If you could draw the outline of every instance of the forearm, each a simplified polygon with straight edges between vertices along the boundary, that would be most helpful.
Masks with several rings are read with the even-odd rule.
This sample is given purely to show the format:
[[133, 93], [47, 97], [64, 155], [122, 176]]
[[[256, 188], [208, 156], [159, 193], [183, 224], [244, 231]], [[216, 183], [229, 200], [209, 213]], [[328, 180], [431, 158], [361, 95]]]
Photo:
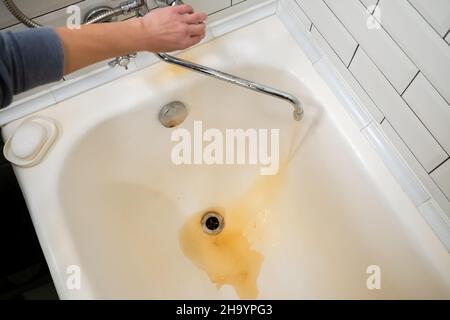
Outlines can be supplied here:
[[55, 30], [48, 28], [42, 28], [17, 32], [0, 32], [0, 108], [11, 103], [13, 95], [33, 88], [40, 85], [60, 80], [64, 74], [68, 74], [91, 64], [110, 58], [140, 51], [163, 52], [168, 52], [187, 48], [201, 41], [205, 34], [205, 27], [204, 22], [208, 16], [203, 13], [194, 13], [192, 7], [183, 5], [150, 11], [146, 16], [116, 23], [105, 23], [94, 25], [85, 25], [78, 29], [59, 28]]
[[77, 29], [59, 28], [56, 30], [61, 40], [64, 50], [64, 74], [70, 73], [97, 62], [110, 58], [144, 50], [145, 46], [143, 44], [147, 41], [143, 37], [144, 32], [141, 19], [135, 18], [123, 22], [88, 25], [84, 25]]
[[88, 25], [84, 25], [77, 29], [58, 28], [58, 33], [64, 48], [64, 73], [67, 74], [94, 63], [110, 58], [140, 51], [172, 51], [187, 48], [199, 42], [205, 36], [205, 27], [204, 22], [208, 16], [203, 13], [194, 13], [192, 7], [185, 5], [172, 7], [154, 10], [142, 18], [135, 18], [123, 22]]

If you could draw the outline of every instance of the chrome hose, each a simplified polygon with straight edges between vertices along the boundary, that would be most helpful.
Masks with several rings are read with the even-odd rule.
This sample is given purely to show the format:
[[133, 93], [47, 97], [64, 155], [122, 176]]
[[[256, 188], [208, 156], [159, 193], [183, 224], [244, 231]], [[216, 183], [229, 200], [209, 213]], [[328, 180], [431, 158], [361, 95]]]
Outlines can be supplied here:
[[108, 11], [97, 15], [91, 18], [84, 23], [87, 24], [92, 24], [96, 23], [101, 22], [108, 19], [119, 15], [123, 13], [123, 10], [120, 8], [113, 8]]
[[36, 28], [41, 27], [43, 26], [35, 22], [22, 12], [15, 4], [13, 0], [2, 0], [4, 4], [10, 13], [18, 20], [26, 26], [32, 28]]
[[[15, 5], [14, 0], [2, 0], [2, 1], [8, 10], [15, 18], [26, 26], [32, 28], [38, 28], [42, 26], [31, 19], [25, 14]], [[106, 20], [109, 18], [121, 15], [122, 14], [130, 9], [130, 4], [124, 3], [119, 7], [110, 9], [109, 11], [99, 14], [91, 18], [84, 23], [86, 24], [92, 24]], [[131, 9], [134, 9], [145, 4], [141, 1], [133, 1], [132, 4]]]

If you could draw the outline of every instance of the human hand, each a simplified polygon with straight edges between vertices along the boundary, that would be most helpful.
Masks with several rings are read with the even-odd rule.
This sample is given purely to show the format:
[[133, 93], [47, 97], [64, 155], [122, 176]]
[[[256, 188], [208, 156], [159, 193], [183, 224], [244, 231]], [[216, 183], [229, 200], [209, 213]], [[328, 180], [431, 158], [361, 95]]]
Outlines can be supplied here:
[[143, 42], [144, 50], [154, 52], [168, 52], [185, 49], [199, 43], [204, 37], [206, 28], [204, 23], [207, 18], [207, 14], [203, 13], [195, 13], [192, 7], [188, 5], [178, 5], [180, 6], [168, 7], [154, 10], [149, 13], [140, 19], [143, 36]]

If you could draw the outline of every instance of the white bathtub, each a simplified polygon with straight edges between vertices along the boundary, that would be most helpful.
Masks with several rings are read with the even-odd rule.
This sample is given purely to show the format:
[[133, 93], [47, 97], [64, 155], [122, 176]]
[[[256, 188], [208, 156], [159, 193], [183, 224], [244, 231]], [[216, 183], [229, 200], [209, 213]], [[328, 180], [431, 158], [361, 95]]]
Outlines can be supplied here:
[[[180, 230], [192, 215], [212, 207], [227, 207], [231, 203], [247, 203], [259, 195], [263, 200], [251, 208], [264, 209], [265, 215], [256, 219], [258, 232], [253, 249], [264, 257], [257, 278], [257, 298], [266, 299], [354, 298], [358, 299], [399, 298], [450, 298], [450, 255], [392, 176], [333, 94], [277, 18], [273, 16], [183, 53], [182, 57], [289, 91], [305, 103], [305, 116], [297, 128], [294, 124], [291, 107], [284, 102], [161, 63], [149, 67], [53, 106], [36, 114], [56, 120], [60, 131], [57, 141], [40, 164], [30, 168], [14, 167], [59, 295], [63, 299], [119, 298], [232, 299], [239, 297], [231, 286], [216, 287], [206, 273], [185, 256], [180, 245]], [[156, 119], [162, 105], [178, 99], [188, 105], [189, 115], [181, 127], [191, 128], [195, 120], [201, 120], [206, 128], [280, 128], [282, 159], [293, 156], [282, 177], [261, 177], [256, 166], [176, 166], [170, 160], [172, 129], [163, 128]], [[380, 288], [369, 290], [367, 282], [371, 265], [381, 270]], [[67, 286], [78, 267], [81, 273], [81, 288]], [[10, 137], [21, 121], [17, 121], [4, 127], [4, 138]]]

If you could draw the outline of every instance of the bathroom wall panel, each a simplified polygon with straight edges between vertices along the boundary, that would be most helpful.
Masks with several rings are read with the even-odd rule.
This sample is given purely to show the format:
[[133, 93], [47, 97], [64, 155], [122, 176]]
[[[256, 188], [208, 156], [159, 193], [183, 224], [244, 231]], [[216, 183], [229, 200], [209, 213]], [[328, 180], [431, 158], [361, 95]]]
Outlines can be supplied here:
[[403, 96], [404, 99], [433, 135], [440, 143], [446, 152], [450, 155], [450, 106], [439, 94], [436, 90], [422, 74], [419, 74], [408, 89]]
[[401, 138], [398, 134], [393, 128], [387, 119], [381, 123], [381, 127], [383, 131], [386, 136], [397, 149], [402, 156], [408, 164], [408, 165], [414, 172], [418, 177], [433, 197], [436, 200], [447, 215], [450, 219], [450, 203], [449, 198], [445, 196], [441, 189], [432, 178], [424, 169], [414, 156]]
[[353, 56], [357, 46], [356, 42], [342, 24], [331, 11], [322, 0], [319, 1], [315, 0], [296, 0], [298, 4], [319, 31], [334, 50], [345, 65], [349, 64]]
[[[378, 2], [378, 0], [358, 0], [367, 8], [373, 8]], [[373, 11], [372, 9], [371, 11]]]
[[[349, 33], [359, 46], [358, 52], [348, 68], [336, 63], [336, 53], [340, 52], [342, 46], [327, 39], [327, 34], [322, 33], [321, 26], [326, 21], [335, 19], [329, 17], [312, 19], [307, 10], [311, 6], [310, 1], [297, 0], [298, 5], [307, 13], [313, 24], [311, 34], [315, 41], [336, 65], [338, 70], [375, 119], [379, 119], [380, 111], [386, 118], [380, 125], [430, 192], [450, 217], [450, 204], [441, 191], [446, 189], [448, 185], [437, 187], [435, 181], [450, 181], [446, 173], [446, 166], [439, 166], [448, 158], [450, 141], [449, 133], [450, 63], [450, 27], [448, 23], [450, 15], [450, 0], [316, 0], [314, 6], [323, 8], [324, 3]], [[378, 9], [370, 18], [366, 11], [368, 6], [377, 4]], [[349, 74], [349, 69], [358, 80], [356, 86]], [[372, 19], [371, 28], [367, 28], [367, 17]], [[362, 56], [365, 50], [367, 53], [366, 57]], [[369, 98], [363, 96], [365, 92]], [[432, 171], [434, 181], [430, 175]]]
[[233, 1], [229, 0], [213, 0], [215, 1], [207, 0], [185, 0], [184, 2], [191, 5], [195, 10], [205, 12], [209, 14], [212, 14], [219, 11], [231, 6]]
[[380, 0], [380, 8], [382, 13], [381, 20], [381, 24], [391, 36], [403, 49], [410, 58], [444, 98], [450, 104], [450, 47], [446, 44], [442, 38], [407, 1], [397, 0]]
[[328, 45], [323, 37], [313, 25], [311, 32], [311, 34], [314, 38], [321, 46], [323, 50], [340, 73], [346, 81], [348, 85], [352, 88], [356, 95], [361, 101], [371, 114], [375, 120], [379, 123], [384, 119], [384, 115], [382, 113], [367, 94], [347, 68], [338, 57], [331, 47]]
[[352, 35], [353, 37], [370, 57], [398, 92], [402, 93], [417, 73], [418, 69], [405, 54], [401, 49], [384, 30], [371, 23], [371, 15], [359, 0], [325, 0], [325, 2]]
[[358, 81], [375, 103], [380, 109], [425, 169], [430, 172], [445, 160], [448, 156], [404, 101], [387, 81], [384, 76], [361, 48], [359, 48], [351, 64], [349, 69]]
[[296, 17], [300, 19], [300, 20], [303, 24], [305, 26], [306, 30], [310, 30], [312, 25], [312, 23], [305, 13], [295, 1], [292, 1], [292, 2], [288, 4], [293, 6], [291, 6], [293, 12], [296, 16]]
[[414, 7], [427, 21], [443, 38], [450, 29], [450, 0], [408, 0]]
[[444, 163], [434, 171], [431, 174], [432, 179], [434, 180], [441, 190], [445, 195], [450, 202], [450, 160], [448, 160]]

